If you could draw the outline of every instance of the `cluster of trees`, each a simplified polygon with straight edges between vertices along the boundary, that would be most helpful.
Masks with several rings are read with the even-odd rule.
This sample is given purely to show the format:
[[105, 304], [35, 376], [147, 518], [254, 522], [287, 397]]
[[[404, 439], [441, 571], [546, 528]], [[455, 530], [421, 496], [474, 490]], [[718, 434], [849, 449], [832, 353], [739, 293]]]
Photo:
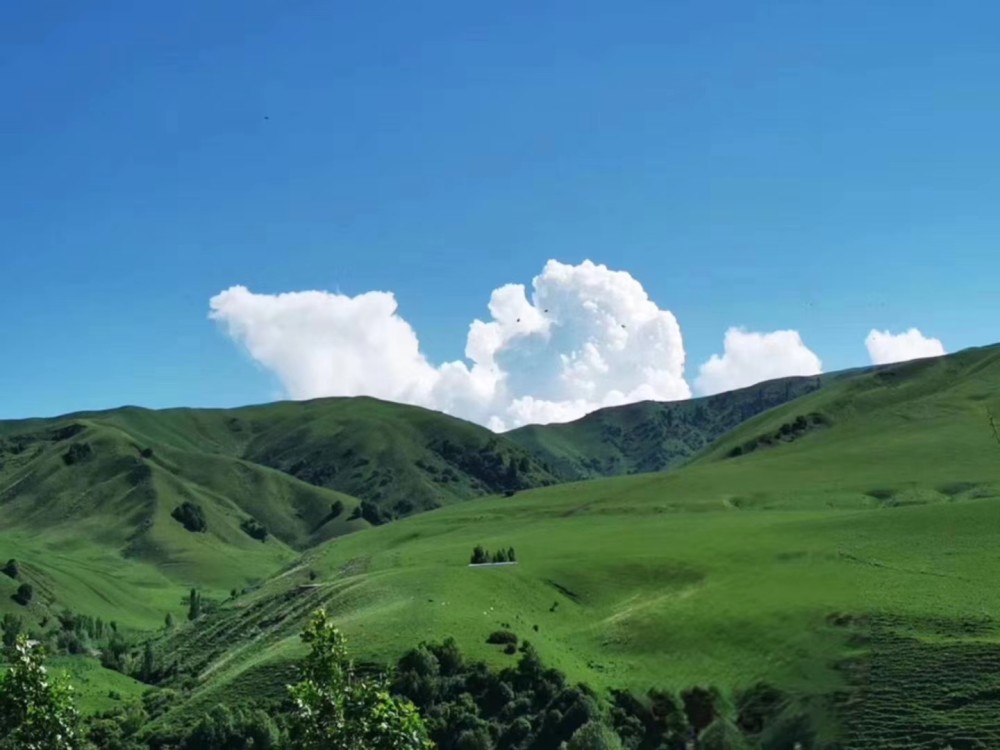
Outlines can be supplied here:
[[500, 549], [496, 551], [491, 555], [488, 550], [478, 544], [474, 549], [470, 559], [470, 564], [482, 564], [504, 562], [517, 562], [514, 548]]
[[[12, 597], [15, 601], [23, 606], [28, 605], [33, 598], [34, 592], [32, 585], [24, 581], [18, 588]], [[16, 559], [10, 558], [0, 572], [12, 579], [17, 580], [20, 576], [20, 570]]]
[[100, 618], [83, 615], [77, 615], [65, 609], [52, 618], [46, 615], [41, 619], [40, 626], [27, 631], [24, 621], [20, 616], [9, 613], [0, 618], [0, 632], [4, 646], [8, 648], [13, 647], [18, 636], [24, 634], [34, 642], [46, 644], [49, 649], [57, 653], [76, 655], [101, 650], [108, 650], [110, 640], [119, 637], [115, 621], [107, 622]]
[[[806, 715], [789, 710], [789, 697], [772, 686], [758, 685], [736, 696], [733, 717], [717, 691], [699, 686], [676, 694], [654, 689], [641, 698], [628, 691], [613, 691], [604, 699], [584, 684], [570, 684], [560, 671], [546, 667], [530, 643], [522, 640], [517, 665], [496, 672], [481, 662], [466, 661], [452, 638], [437, 644], [422, 644], [406, 653], [397, 663], [393, 689], [414, 702], [423, 717], [430, 736], [440, 750], [690, 750], [786, 750], [816, 747], [815, 735]], [[509, 642], [515, 634], [500, 630], [487, 640]]]
[[761, 447], [769, 447], [781, 442], [789, 442], [800, 437], [814, 427], [829, 424], [829, 418], [822, 414], [814, 412], [807, 416], [799, 415], [794, 420], [784, 423], [774, 432], [757, 436], [740, 445], [734, 447], [728, 452], [727, 457], [737, 457], [754, 451]]
[[171, 516], [185, 527], [188, 531], [195, 532], [204, 532], [207, 528], [204, 512], [200, 505], [189, 501], [185, 501], [171, 512]]
[[109, 644], [120, 637], [116, 622], [106, 622], [102, 618], [76, 614], [65, 608], [56, 617], [55, 628], [47, 635], [57, 651], [72, 655], [82, 654], [98, 649], [109, 650]]
[[466, 661], [452, 638], [438, 644], [423, 644], [406, 653], [397, 664], [394, 686], [396, 691], [413, 701], [423, 716], [431, 738], [441, 750], [553, 750], [571, 739], [587, 723], [603, 721], [600, 702], [596, 694], [586, 686], [568, 684], [562, 673], [545, 667], [531, 645], [524, 641], [520, 649], [521, 655], [516, 666], [496, 672], [483, 663]]
[[67, 466], [85, 461], [93, 455], [93, 447], [88, 443], [84, 442], [72, 443], [62, 457]]
[[349, 518], [351, 520], [362, 518], [373, 525], [379, 525], [391, 521], [394, 517], [391, 512], [382, 508], [376, 503], [370, 500], [363, 500], [354, 510]]
[[266, 527], [254, 518], [249, 517], [241, 521], [241, 529], [250, 536], [261, 541], [266, 541], [268, 534]]
[[[0, 637], [5, 648], [13, 647], [19, 635], [23, 635], [49, 653], [71, 655], [96, 655], [104, 667], [130, 676], [148, 684], [158, 684], [169, 678], [178, 677], [178, 666], [174, 663], [167, 665], [157, 658], [153, 646], [153, 640], [139, 641], [127, 637], [118, 627], [116, 621], [106, 621], [99, 617], [77, 614], [65, 609], [53, 616], [45, 615], [36, 623], [28, 623], [20, 616], [9, 613], [0, 618]], [[191, 602], [196, 615], [200, 614], [201, 598], [197, 591], [192, 591]], [[165, 618], [166, 630], [173, 628], [173, 617], [168, 613]]]
[[477, 479], [491, 492], [516, 491], [531, 486], [529, 475], [531, 469], [531, 461], [527, 455], [504, 457], [497, 442], [491, 439], [477, 450], [471, 450], [466, 446], [458, 445], [446, 439], [431, 447], [446, 462], [458, 467], [462, 472]]

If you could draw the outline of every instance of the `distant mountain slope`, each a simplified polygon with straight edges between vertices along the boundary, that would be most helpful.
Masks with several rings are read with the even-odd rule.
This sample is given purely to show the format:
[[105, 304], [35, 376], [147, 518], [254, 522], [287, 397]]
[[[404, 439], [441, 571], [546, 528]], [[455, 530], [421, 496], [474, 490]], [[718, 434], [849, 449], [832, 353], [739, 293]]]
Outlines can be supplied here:
[[753, 418], [725, 435], [695, 459], [693, 466], [731, 462], [766, 466], [777, 460], [812, 461], [830, 466], [839, 462], [853, 478], [873, 469], [873, 461], [893, 461], [898, 468], [897, 482], [915, 481], [928, 472], [962, 474], [968, 464], [967, 478], [982, 470], [983, 459], [1000, 461], [1000, 447], [994, 444], [987, 414], [989, 408], [996, 410], [1000, 392], [1000, 345], [970, 349], [946, 356], [881, 366]]
[[674, 402], [644, 402], [599, 410], [571, 423], [526, 426], [507, 433], [507, 437], [531, 451], [548, 465], [563, 480], [576, 480], [665, 470], [679, 466], [744, 421], [775, 407], [816, 391], [832, 382], [858, 375], [865, 370], [852, 370], [828, 375], [784, 378], [713, 396]]

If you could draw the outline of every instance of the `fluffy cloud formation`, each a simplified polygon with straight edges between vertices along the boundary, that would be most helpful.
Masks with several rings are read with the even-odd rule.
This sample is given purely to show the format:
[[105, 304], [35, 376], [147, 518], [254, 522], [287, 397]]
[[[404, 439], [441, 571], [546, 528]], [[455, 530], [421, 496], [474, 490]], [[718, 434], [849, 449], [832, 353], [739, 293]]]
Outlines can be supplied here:
[[222, 324], [233, 339], [243, 345], [252, 358], [277, 376], [291, 398], [366, 395], [433, 408], [501, 430], [525, 424], [570, 421], [598, 408], [649, 399], [664, 400], [684, 399], [692, 395], [684, 376], [685, 354], [680, 328], [672, 312], [658, 308], [633, 276], [589, 261], [573, 266], [550, 260], [533, 282], [530, 298], [524, 285], [510, 284], [494, 290], [489, 303], [490, 320], [471, 323], [465, 350], [466, 360], [434, 365], [422, 354], [415, 330], [397, 313], [395, 297], [389, 292], [370, 292], [353, 297], [316, 290], [264, 296], [237, 285], [210, 299], [210, 317]]
[[725, 334], [723, 355], [715, 354], [700, 367], [695, 383], [695, 388], [699, 395], [709, 395], [748, 386], [770, 379], [797, 375], [806, 376], [822, 373], [822, 363], [818, 356], [807, 347], [797, 331], [787, 330], [764, 333], [749, 332], [739, 328], [729, 328]]
[[904, 333], [894, 334], [888, 331], [871, 330], [866, 338], [865, 343], [872, 363], [878, 365], [944, 355], [946, 351], [940, 339], [926, 337], [916, 328], [911, 328]]

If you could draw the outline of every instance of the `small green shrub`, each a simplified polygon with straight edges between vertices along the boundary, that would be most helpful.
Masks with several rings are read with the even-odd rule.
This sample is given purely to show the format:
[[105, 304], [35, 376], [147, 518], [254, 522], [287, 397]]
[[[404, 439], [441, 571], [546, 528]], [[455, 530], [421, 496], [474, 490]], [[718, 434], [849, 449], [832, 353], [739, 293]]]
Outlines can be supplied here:
[[490, 644], [502, 645], [505, 644], [517, 644], [519, 639], [516, 634], [508, 630], [498, 630], [491, 633], [488, 637], [486, 642]]
[[241, 529], [250, 536], [261, 541], [266, 541], [268, 534], [267, 529], [260, 522], [253, 518], [246, 518], [241, 523]]
[[84, 461], [90, 458], [93, 454], [93, 450], [89, 443], [81, 442], [72, 444], [63, 455], [64, 462], [67, 466], [76, 464]]
[[30, 603], [33, 597], [33, 587], [27, 583], [23, 583], [18, 588], [13, 598], [20, 604], [25, 606]]

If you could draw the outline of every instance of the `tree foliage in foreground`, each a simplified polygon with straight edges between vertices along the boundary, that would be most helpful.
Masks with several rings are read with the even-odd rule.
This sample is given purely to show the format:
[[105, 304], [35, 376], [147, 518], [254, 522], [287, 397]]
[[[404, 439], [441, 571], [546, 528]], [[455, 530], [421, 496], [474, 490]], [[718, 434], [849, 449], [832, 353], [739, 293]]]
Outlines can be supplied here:
[[617, 734], [599, 721], [590, 721], [575, 732], [567, 745], [567, 750], [622, 750], [622, 743]]
[[84, 747], [78, 731], [79, 718], [72, 701], [70, 687], [65, 681], [51, 678], [44, 665], [42, 649], [24, 635], [19, 635], [13, 647], [8, 650], [9, 667], [0, 679], [0, 750], [79, 750]]
[[343, 750], [424, 750], [432, 747], [421, 719], [411, 702], [393, 697], [384, 681], [363, 678], [356, 674], [347, 654], [344, 638], [329, 619], [324, 610], [315, 612], [301, 639], [311, 648], [302, 665], [302, 680], [289, 688], [295, 707], [290, 723], [291, 747], [297, 750], [326, 750], [331, 747]]

